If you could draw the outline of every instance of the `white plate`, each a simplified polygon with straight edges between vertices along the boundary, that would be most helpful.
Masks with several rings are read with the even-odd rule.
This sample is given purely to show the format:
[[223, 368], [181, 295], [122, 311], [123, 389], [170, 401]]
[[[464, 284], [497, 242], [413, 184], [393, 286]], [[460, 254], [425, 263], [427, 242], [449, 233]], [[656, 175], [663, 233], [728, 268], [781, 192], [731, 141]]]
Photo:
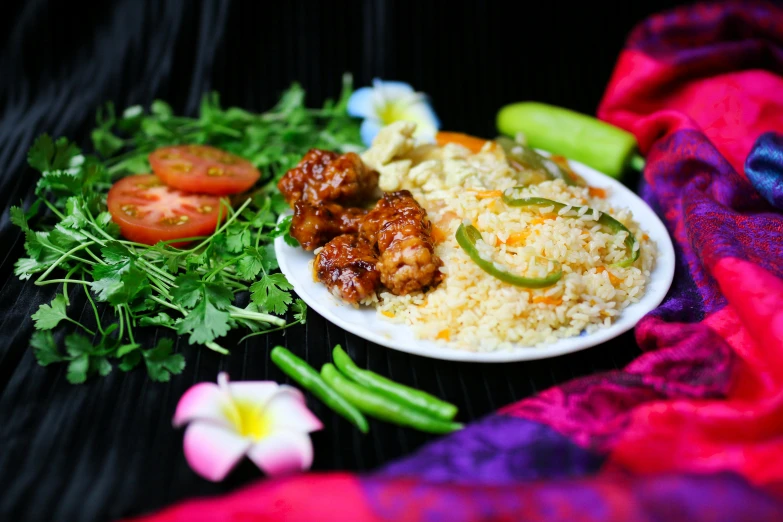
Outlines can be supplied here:
[[570, 161], [571, 167], [592, 186], [611, 189], [608, 200], [616, 205], [632, 209], [634, 219], [657, 245], [658, 257], [644, 296], [639, 302], [628, 306], [610, 327], [602, 328], [591, 334], [563, 339], [542, 347], [519, 346], [509, 350], [490, 352], [471, 352], [442, 345], [432, 341], [416, 339], [410, 327], [385, 321], [379, 317], [374, 308], [366, 307], [355, 308], [338, 300], [328, 292], [325, 285], [314, 281], [308, 263], [314, 257], [312, 253], [288, 246], [280, 236], [275, 241], [275, 249], [280, 268], [303, 301], [329, 321], [356, 335], [379, 345], [414, 354], [444, 360], [479, 362], [505, 362], [542, 359], [582, 350], [599, 344], [618, 336], [634, 327], [641, 318], [661, 303], [672, 283], [675, 265], [674, 249], [666, 228], [651, 208], [639, 197], [619, 182], [581, 163]]

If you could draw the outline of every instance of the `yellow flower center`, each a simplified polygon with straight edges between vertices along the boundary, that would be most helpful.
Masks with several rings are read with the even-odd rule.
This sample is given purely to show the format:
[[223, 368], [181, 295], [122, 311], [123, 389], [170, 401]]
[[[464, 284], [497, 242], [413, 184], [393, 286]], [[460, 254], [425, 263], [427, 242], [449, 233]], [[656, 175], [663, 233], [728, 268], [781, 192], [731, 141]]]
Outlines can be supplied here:
[[227, 417], [231, 420], [239, 434], [244, 437], [248, 437], [257, 441], [265, 437], [269, 431], [269, 422], [261, 412], [256, 404], [235, 400], [233, 403], [234, 408], [230, 408], [225, 412]]
[[408, 116], [406, 112], [407, 104], [398, 102], [388, 102], [378, 110], [378, 116], [384, 125], [388, 125], [397, 121], [405, 120]]

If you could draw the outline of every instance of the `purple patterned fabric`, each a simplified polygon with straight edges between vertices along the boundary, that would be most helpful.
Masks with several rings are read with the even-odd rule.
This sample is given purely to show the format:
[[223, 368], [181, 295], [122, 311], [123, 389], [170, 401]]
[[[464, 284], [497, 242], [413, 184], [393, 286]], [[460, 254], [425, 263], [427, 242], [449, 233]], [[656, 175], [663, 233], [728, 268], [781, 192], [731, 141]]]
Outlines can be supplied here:
[[755, 188], [770, 204], [778, 209], [783, 211], [783, 135], [770, 132], [760, 136], [746, 162], [745, 169], [746, 175]]
[[431, 481], [469, 484], [478, 481], [489, 484], [509, 484], [517, 481], [544, 478], [573, 477], [594, 472], [599, 469], [604, 460], [602, 456], [585, 450], [551, 428], [542, 424], [504, 415], [492, 415], [473, 423], [470, 430], [464, 430], [428, 446], [421, 451], [387, 466], [378, 472], [385, 476], [415, 476]]

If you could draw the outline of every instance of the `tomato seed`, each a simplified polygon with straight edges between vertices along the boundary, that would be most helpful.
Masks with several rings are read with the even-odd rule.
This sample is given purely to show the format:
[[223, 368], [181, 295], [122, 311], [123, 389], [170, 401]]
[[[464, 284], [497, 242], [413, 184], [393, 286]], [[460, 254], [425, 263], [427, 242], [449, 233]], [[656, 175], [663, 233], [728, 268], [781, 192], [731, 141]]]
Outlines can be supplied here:
[[172, 170], [185, 173], [189, 172], [192, 168], [192, 164], [187, 162], [183, 162], [181, 163], [176, 163], [170, 166]]

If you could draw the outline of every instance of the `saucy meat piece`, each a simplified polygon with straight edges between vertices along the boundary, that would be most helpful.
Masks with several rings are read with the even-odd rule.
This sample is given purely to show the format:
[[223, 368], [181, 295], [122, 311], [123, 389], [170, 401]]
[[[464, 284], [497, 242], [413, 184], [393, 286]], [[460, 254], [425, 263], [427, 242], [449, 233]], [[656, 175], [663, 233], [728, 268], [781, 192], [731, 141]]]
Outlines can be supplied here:
[[316, 256], [314, 263], [314, 270], [317, 279], [326, 285], [332, 294], [350, 303], [357, 304], [362, 300], [374, 294], [380, 285], [380, 274], [377, 267], [377, 256], [372, 245], [365, 240], [353, 234], [345, 234], [337, 237], [328, 242]]
[[443, 262], [434, 254], [434, 245], [431, 233], [433, 229], [425, 211], [406, 189], [385, 194], [373, 210], [369, 212], [360, 225], [360, 235], [370, 243], [377, 246], [379, 254], [378, 268], [381, 276], [381, 282], [395, 295], [408, 294], [439, 283], [442, 279], [442, 274], [439, 269]]
[[278, 183], [279, 189], [291, 207], [298, 199], [304, 199], [312, 203], [333, 202], [344, 204], [357, 204], [370, 197], [378, 184], [379, 174], [365, 165], [357, 154], [351, 152], [340, 155], [333, 152], [317, 149], [310, 149], [297, 166], [287, 172]]
[[294, 214], [291, 222], [290, 233], [301, 245], [305, 250], [310, 251], [324, 245], [333, 238], [343, 234], [354, 234], [358, 232], [360, 222], [366, 213], [363, 209], [349, 207], [347, 208], [333, 203], [313, 204], [300, 198], [294, 205]]

